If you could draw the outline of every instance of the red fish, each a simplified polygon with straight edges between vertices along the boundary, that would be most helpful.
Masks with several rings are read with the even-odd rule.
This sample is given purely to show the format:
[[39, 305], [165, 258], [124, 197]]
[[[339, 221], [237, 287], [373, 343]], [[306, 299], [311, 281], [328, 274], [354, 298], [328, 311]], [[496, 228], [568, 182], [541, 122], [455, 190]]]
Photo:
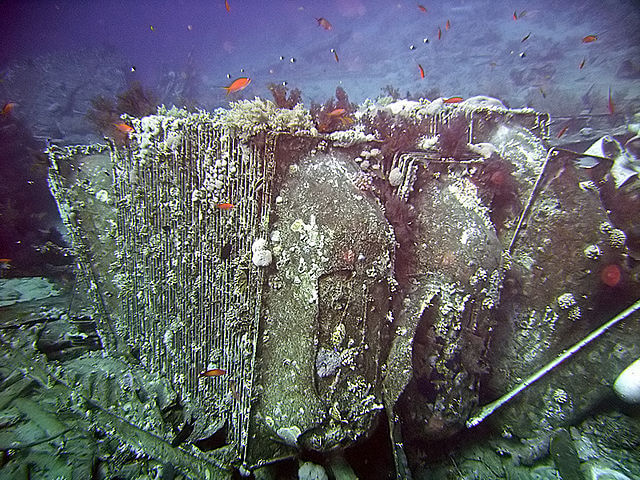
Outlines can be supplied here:
[[609, 114], [614, 114], [615, 110], [614, 101], [613, 103], [611, 92], [611, 88], [609, 85], [608, 94], [608, 108]]
[[579, 69], [582, 69], [585, 65], [586, 61], [586, 57], [584, 58], [583, 58], [579, 65]]
[[417, 5], [420, 10], [425, 13], [427, 13], [427, 8], [424, 6], [420, 4]]
[[591, 43], [596, 41], [597, 40], [597, 36], [595, 35], [588, 35], [583, 38], [582, 39], [582, 43]]
[[209, 369], [204, 371], [200, 373], [200, 377], [214, 377], [221, 376], [225, 374], [226, 374], [226, 370], [217, 368], [213, 368], [215, 369]]
[[448, 19], [446, 22], [445, 29], [448, 31], [451, 27], [450, 21]]
[[131, 126], [124, 123], [117, 123], [119, 124], [114, 124], [117, 130], [123, 133], [127, 134], [133, 131], [134, 130]]
[[438, 39], [441, 40], [442, 34], [441, 28], [439, 26], [438, 28]]
[[557, 136], [557, 138], [561, 138], [567, 131], [569, 127], [569, 125], [565, 125], [559, 132]]
[[251, 79], [247, 77], [240, 77], [232, 82], [229, 86], [223, 87], [227, 92], [227, 94], [232, 93], [243, 90], [245, 88], [251, 83]]
[[513, 14], [513, 18], [515, 22], [518, 18], [517, 13], [517, 11], [514, 11]]
[[463, 101], [463, 98], [458, 96], [454, 97], [451, 97], [447, 99], [443, 100], [443, 103], [448, 104], [452, 104], [459, 103]]
[[13, 110], [17, 104], [18, 103], [12, 102], [7, 102], [5, 104], [0, 112], [1, 115], [9, 115]]
[[419, 64], [418, 64], [420, 75], [423, 80], [425, 77], [425, 73], [423, 67]]
[[337, 108], [328, 113], [329, 118], [330, 117], [337, 117], [343, 115], [346, 111], [346, 109], [342, 108]]
[[228, 0], [225, 0], [225, 7], [228, 13], [229, 11], [230, 13], [230, 6]]
[[326, 19], [322, 17], [318, 18], [316, 18], [317, 21], [319, 26], [320, 26], [326, 30], [332, 30], [332, 24]]
[[230, 210], [234, 208], [235, 206], [234, 204], [230, 203], [220, 203], [215, 206], [221, 210]]

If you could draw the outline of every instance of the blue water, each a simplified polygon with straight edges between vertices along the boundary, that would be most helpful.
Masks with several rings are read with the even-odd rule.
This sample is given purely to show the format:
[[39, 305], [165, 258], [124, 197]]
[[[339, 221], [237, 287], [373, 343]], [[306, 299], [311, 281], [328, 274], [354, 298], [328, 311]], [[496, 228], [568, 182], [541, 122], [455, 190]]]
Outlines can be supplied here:
[[[189, 63], [202, 87], [196, 102], [204, 106], [221, 105], [228, 100], [221, 89], [232, 78], [247, 76], [253, 80], [251, 86], [233, 98], [269, 97], [266, 84], [285, 82], [302, 90], [304, 102], [321, 101], [332, 95], [337, 85], [342, 85], [354, 102], [377, 96], [387, 84], [413, 95], [424, 93], [467, 96], [485, 94], [496, 96], [512, 107], [528, 106], [561, 114], [584, 108], [580, 97], [593, 85], [593, 108], [605, 109], [607, 88], [611, 86], [621, 110], [638, 104], [638, 77], [640, 45], [640, 9], [637, 1], [473, 1], [423, 2], [426, 13], [413, 1], [253, 1], [229, 0], [229, 13], [223, 0], [191, 1], [128, 1], [5, 1], [0, 4], [0, 29], [3, 38], [0, 61], [3, 67], [18, 59], [33, 58], [49, 52], [61, 51], [73, 54], [89, 47], [107, 47], [122, 58], [122, 70], [152, 88], [167, 71], [183, 72]], [[635, 70], [635, 78], [622, 78], [618, 72], [626, 59]], [[315, 19], [326, 18], [334, 28], [325, 31]], [[585, 44], [580, 39], [591, 34], [599, 36], [596, 42]], [[420, 78], [418, 63], [425, 69], [425, 79]], [[92, 74], [89, 70], [82, 75], [89, 80]], [[331, 48], [339, 55], [337, 63]], [[443, 37], [438, 41], [438, 27]], [[447, 19], [452, 27], [446, 30]]]
[[[74, 261], [65, 241], [57, 207], [49, 192], [46, 178], [48, 162], [43, 154], [46, 144], [85, 144], [103, 141], [103, 134], [86, 117], [97, 97], [112, 98], [138, 83], [160, 103], [211, 110], [241, 99], [271, 98], [270, 83], [300, 89], [306, 107], [327, 101], [341, 86], [355, 104], [386, 95], [409, 99], [484, 95], [498, 98], [509, 108], [529, 107], [552, 115], [551, 140], [586, 148], [593, 138], [579, 135], [586, 128], [628, 140], [632, 135], [627, 125], [640, 122], [636, 115], [640, 110], [640, 1], [626, 0], [503, 0], [325, 0], [160, 0], [154, 1], [0, 0], [0, 107], [12, 105], [0, 115], [0, 276], [48, 276], [72, 285]], [[246, 89], [228, 95], [223, 88], [242, 76], [252, 80]], [[384, 443], [387, 471], [380, 478], [391, 478], [390, 446]]]

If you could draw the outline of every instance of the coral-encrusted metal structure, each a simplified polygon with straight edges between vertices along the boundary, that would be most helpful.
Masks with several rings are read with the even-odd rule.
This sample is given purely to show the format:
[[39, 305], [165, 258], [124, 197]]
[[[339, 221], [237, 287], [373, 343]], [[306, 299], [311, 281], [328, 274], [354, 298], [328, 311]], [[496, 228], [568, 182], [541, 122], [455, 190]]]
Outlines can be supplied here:
[[[65, 171], [65, 165], [90, 161], [76, 149], [56, 149], [52, 151], [51, 185], [78, 252], [84, 277], [92, 287], [94, 304], [104, 306], [100, 324], [103, 342], [109, 354], [117, 354], [125, 343], [148, 369], [170, 379], [195, 422], [195, 431], [202, 438], [227, 425], [227, 441], [236, 451], [236, 458], [244, 458], [246, 447], [263, 274], [263, 270], [251, 264], [251, 243], [264, 233], [268, 220], [274, 160], [268, 149], [247, 146], [219, 125], [189, 117], [144, 126], [127, 147], [112, 145], [110, 152], [113, 187], [109, 201], [115, 209], [115, 228], [109, 233], [115, 241], [107, 246], [87, 237], [86, 227], [105, 212], [83, 211], [86, 221], [78, 220], [79, 207], [97, 203], [94, 188]], [[95, 265], [97, 258], [107, 253], [112, 256], [108, 274]], [[224, 370], [222, 375], [205, 377], [200, 373], [213, 368]], [[100, 247], [112, 248], [111, 252], [100, 251]]]
[[[399, 152], [392, 158], [372, 154], [375, 134], [364, 140], [357, 129], [344, 132], [346, 142], [309, 132], [305, 113], [299, 110], [269, 110], [263, 101], [237, 106], [227, 119], [207, 114], [176, 111], [128, 121], [135, 127], [126, 146], [50, 148], [50, 185], [73, 241], [79, 263], [97, 313], [98, 328], [107, 354], [131, 353], [147, 370], [170, 380], [187, 412], [185, 418], [194, 424], [190, 440], [205, 438], [224, 429], [228, 447], [223, 454], [225, 464], [270, 461], [273, 456], [267, 449], [248, 453], [250, 423], [265, 412], [279, 411], [277, 395], [270, 397], [256, 385], [257, 353], [279, 348], [258, 337], [262, 322], [278, 315], [264, 305], [263, 286], [267, 269], [253, 264], [251, 246], [259, 237], [268, 240], [277, 164], [278, 186], [295, 172], [303, 158], [317, 149], [340, 151], [347, 169], [374, 181], [365, 167], [357, 165], [356, 143], [371, 149], [371, 170], [380, 172], [375, 181], [386, 181], [392, 168], [401, 174], [401, 182], [393, 186], [398, 201], [417, 204], [425, 236], [443, 221], [434, 198], [459, 195], [460, 212], [472, 211], [463, 201], [466, 195], [479, 204], [467, 171], [448, 177], [449, 173], [482, 165], [481, 155], [454, 159], [444, 158], [434, 149]], [[409, 351], [417, 326], [437, 317], [429, 299], [440, 298], [442, 314], [435, 319], [443, 332], [439, 351], [458, 353], [470, 336], [488, 333], [489, 313], [476, 318], [473, 304], [468, 315], [447, 308], [445, 294], [460, 283], [451, 259], [449, 263], [450, 277], [441, 278], [442, 268], [425, 262], [417, 267], [420, 278], [436, 278], [438, 285], [417, 282], [406, 312], [399, 312], [393, 327], [406, 332], [405, 339], [396, 339], [388, 358], [378, 359], [393, 373], [385, 379], [386, 408], [391, 411], [413, 375]], [[465, 145], [491, 141], [506, 146], [500, 154], [515, 155], [507, 145], [530, 142], [534, 167], [541, 147], [540, 138], [548, 138], [548, 116], [531, 111], [445, 106], [432, 116], [419, 110], [427, 104], [419, 104], [415, 112], [424, 138], [438, 136], [454, 119], [463, 117]], [[453, 392], [447, 402], [439, 401], [441, 417], [457, 427], [476, 401], [477, 372], [465, 372], [466, 365], [477, 367], [474, 357], [465, 364], [453, 363], [439, 392]], [[499, 261], [487, 261], [487, 273], [467, 290], [454, 290], [482, 303], [486, 297], [496, 302], [501, 278]], [[416, 177], [426, 182], [439, 174], [446, 180], [419, 194], [412, 194]], [[323, 421], [327, 432], [341, 425], [342, 412], [328, 409]], [[287, 264], [281, 252], [277, 268], [266, 280], [287, 280], [286, 268], [301, 268]], [[458, 397], [450, 385], [467, 374], [466, 396]], [[490, 221], [467, 224], [460, 213], [460, 231], [477, 230], [480, 223], [491, 233]], [[473, 319], [473, 333], [460, 328], [461, 319]], [[311, 376], [310, 384], [317, 384], [317, 371], [311, 368], [300, 373]], [[304, 139], [287, 150], [283, 137]], [[507, 140], [503, 140], [499, 128], [513, 124]], [[236, 125], [243, 111], [254, 116], [240, 126]], [[485, 295], [472, 296], [488, 277]], [[368, 427], [354, 428], [353, 438], [366, 433]], [[387, 352], [386, 345], [371, 345], [371, 351]], [[494, 240], [492, 255], [498, 257], [501, 246]], [[415, 262], [432, 257], [419, 250]], [[372, 211], [379, 207], [379, 198], [370, 198]], [[286, 448], [295, 449], [301, 430]], [[294, 349], [313, 353], [313, 344]], [[479, 356], [487, 338], [477, 340]], [[316, 399], [318, 412], [325, 414], [321, 399]], [[215, 369], [215, 375], [201, 376], [201, 372]], [[296, 424], [278, 430], [295, 432]], [[271, 372], [262, 364], [261, 377]], [[251, 130], [250, 120], [263, 130]], [[426, 420], [436, 410], [423, 411]], [[259, 132], [257, 142], [246, 139]], [[296, 138], [296, 127], [305, 134]], [[380, 226], [387, 221], [380, 212]], [[261, 441], [273, 441], [267, 433]], [[359, 256], [351, 251], [352, 262]]]

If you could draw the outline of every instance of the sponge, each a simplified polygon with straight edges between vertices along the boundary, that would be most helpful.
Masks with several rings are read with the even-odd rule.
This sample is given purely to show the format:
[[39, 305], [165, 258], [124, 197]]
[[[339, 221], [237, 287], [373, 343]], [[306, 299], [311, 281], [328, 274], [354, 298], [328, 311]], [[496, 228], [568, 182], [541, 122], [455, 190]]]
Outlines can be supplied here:
[[640, 358], [624, 369], [614, 383], [613, 388], [617, 395], [623, 400], [628, 403], [635, 404], [640, 404]]

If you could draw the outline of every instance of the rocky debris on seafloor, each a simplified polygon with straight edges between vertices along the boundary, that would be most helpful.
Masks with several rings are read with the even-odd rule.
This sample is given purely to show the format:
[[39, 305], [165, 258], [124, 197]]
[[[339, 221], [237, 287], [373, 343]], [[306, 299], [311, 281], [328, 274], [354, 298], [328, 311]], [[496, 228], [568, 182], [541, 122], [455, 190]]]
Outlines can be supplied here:
[[20, 302], [27, 302], [44, 299], [59, 295], [59, 291], [54, 284], [47, 279], [42, 277], [29, 277], [23, 278], [0, 279], [0, 307], [8, 306]]
[[95, 329], [95, 323], [90, 316], [70, 317], [66, 314], [50, 316], [42, 318], [43, 327], [39, 331], [35, 346], [39, 352], [44, 353], [49, 361], [54, 360], [69, 360], [80, 356], [91, 350], [100, 350], [102, 345]]
[[[0, 363], [0, 446], [4, 452], [2, 468], [2, 477], [20, 478], [24, 475], [40, 478], [90, 478], [95, 475], [107, 477], [133, 478], [146, 472], [160, 471], [160, 464], [138, 453], [149, 450], [151, 437], [145, 439], [144, 430], [171, 441], [172, 435], [168, 413], [177, 400], [168, 382], [118, 359], [89, 354], [79, 358], [75, 354], [46, 360], [34, 347], [43, 337], [43, 328], [65, 321], [66, 313], [50, 308], [36, 318], [21, 319], [22, 328], [17, 328], [18, 320], [8, 323], [8, 315], [3, 315]], [[163, 452], [165, 461], [170, 461], [171, 451], [167, 442]], [[156, 437], [159, 444], [166, 442]]]

